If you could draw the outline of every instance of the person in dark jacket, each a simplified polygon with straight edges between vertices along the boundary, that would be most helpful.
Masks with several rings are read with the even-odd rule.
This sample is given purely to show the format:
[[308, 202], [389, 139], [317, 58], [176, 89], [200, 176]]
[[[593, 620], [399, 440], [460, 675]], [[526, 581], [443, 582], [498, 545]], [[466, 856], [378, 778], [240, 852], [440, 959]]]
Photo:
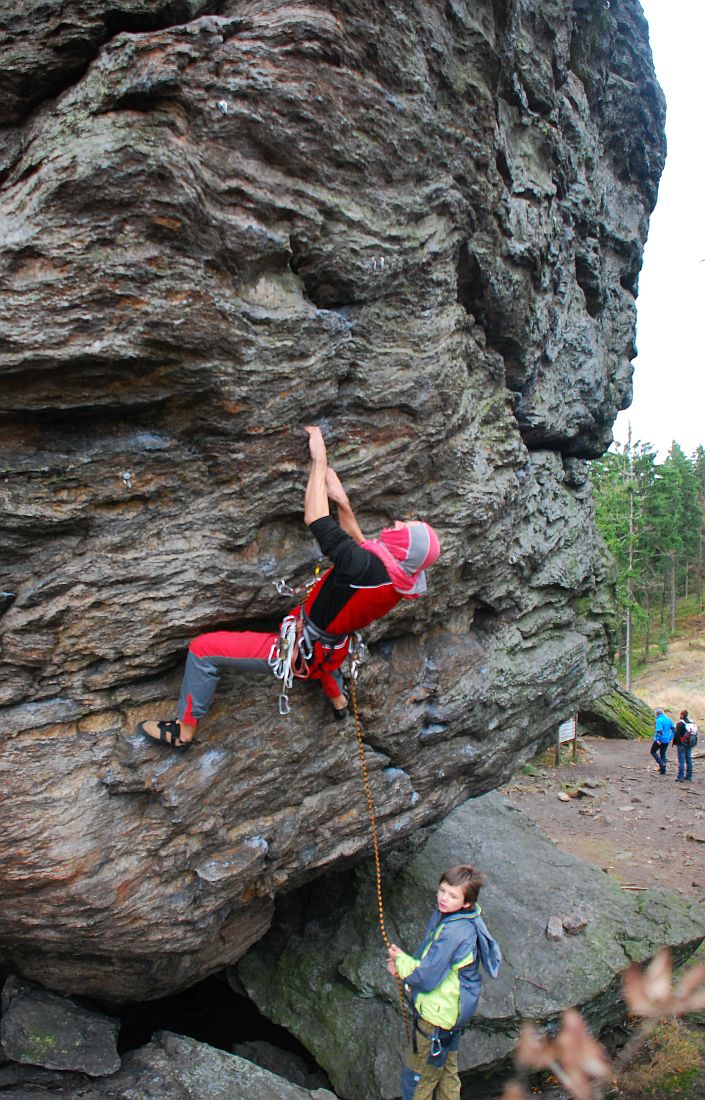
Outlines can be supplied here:
[[[339, 670], [348, 653], [351, 635], [386, 615], [403, 599], [417, 598], [426, 592], [425, 570], [440, 556], [440, 545], [433, 527], [422, 521], [397, 522], [373, 540], [365, 539], [337, 473], [328, 464], [325, 442], [318, 426], [307, 426], [311, 465], [304, 501], [304, 520], [332, 565], [314, 585], [302, 605], [287, 615], [279, 632], [219, 631], [198, 636], [190, 645], [178, 703], [178, 719], [139, 722], [138, 731], [157, 743], [182, 751], [189, 748], [200, 720], [209, 711], [222, 667], [275, 674], [283, 649], [290, 653], [292, 677], [319, 680], [337, 715], [345, 715], [347, 703]], [[337, 505], [338, 522], [330, 515], [330, 501]], [[284, 625], [290, 632], [284, 645]]]
[[393, 944], [388, 949], [387, 970], [404, 981], [413, 1004], [414, 1031], [402, 1073], [402, 1100], [459, 1100], [458, 1050], [461, 1030], [475, 1014], [482, 986], [481, 963], [492, 978], [496, 977], [501, 961], [501, 952], [482, 919], [477, 898], [485, 877], [471, 865], [455, 865], [442, 874], [437, 893], [437, 906], [430, 919], [422, 941], [412, 957]]
[[687, 710], [682, 710], [675, 727], [675, 731], [673, 740], [677, 750], [678, 758], [678, 772], [676, 782], [692, 781], [693, 769], [691, 735], [692, 722], [689, 718]]

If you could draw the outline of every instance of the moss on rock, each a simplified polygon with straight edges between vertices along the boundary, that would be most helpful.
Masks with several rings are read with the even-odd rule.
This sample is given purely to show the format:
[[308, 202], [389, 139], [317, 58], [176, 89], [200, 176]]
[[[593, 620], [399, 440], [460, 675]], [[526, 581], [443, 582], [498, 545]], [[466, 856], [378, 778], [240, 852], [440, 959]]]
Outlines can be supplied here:
[[653, 733], [653, 713], [651, 708], [639, 698], [616, 686], [612, 691], [600, 697], [581, 709], [579, 715], [579, 722], [583, 733], [593, 736], [624, 739], [649, 739]]

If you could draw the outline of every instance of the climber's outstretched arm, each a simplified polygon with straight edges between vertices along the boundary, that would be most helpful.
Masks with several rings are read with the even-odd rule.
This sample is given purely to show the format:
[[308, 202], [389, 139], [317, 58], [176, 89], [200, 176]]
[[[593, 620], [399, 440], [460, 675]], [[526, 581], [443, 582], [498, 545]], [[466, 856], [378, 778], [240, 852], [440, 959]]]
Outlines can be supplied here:
[[328, 465], [326, 447], [321, 431], [317, 426], [310, 425], [305, 428], [309, 437], [309, 451], [311, 458], [311, 467], [305, 494], [304, 511], [304, 522], [308, 525], [321, 518], [330, 515], [329, 501], [333, 501], [338, 507], [338, 520], [341, 528], [357, 542], [362, 543], [365, 537], [358, 523], [346, 493], [336, 472]]
[[346, 493], [338, 476], [334, 469], [328, 465], [326, 473], [326, 483], [328, 499], [336, 503], [338, 510], [338, 520], [340, 527], [358, 543], [363, 543], [365, 537], [358, 523]]
[[330, 515], [330, 511], [326, 486], [327, 458], [326, 446], [320, 429], [316, 426], [309, 425], [304, 428], [308, 434], [309, 451], [311, 459], [311, 467], [305, 493], [304, 510], [304, 521], [307, 526], [320, 518]]

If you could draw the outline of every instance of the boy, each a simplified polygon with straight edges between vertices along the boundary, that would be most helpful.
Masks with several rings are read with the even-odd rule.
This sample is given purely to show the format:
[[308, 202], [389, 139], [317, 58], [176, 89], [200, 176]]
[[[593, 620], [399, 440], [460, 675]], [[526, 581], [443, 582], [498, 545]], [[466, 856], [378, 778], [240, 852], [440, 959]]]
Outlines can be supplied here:
[[460, 1079], [458, 1073], [458, 1050], [461, 1030], [475, 1013], [481, 989], [480, 961], [491, 977], [496, 977], [501, 960], [500, 950], [481, 918], [477, 898], [485, 877], [475, 868], [468, 865], [455, 865], [442, 874], [437, 894], [437, 907], [430, 919], [423, 940], [414, 957], [404, 953], [395, 945], [389, 946], [387, 966], [389, 972], [403, 979], [412, 999], [414, 1026], [412, 1041], [402, 1073], [402, 1100], [460, 1100]]

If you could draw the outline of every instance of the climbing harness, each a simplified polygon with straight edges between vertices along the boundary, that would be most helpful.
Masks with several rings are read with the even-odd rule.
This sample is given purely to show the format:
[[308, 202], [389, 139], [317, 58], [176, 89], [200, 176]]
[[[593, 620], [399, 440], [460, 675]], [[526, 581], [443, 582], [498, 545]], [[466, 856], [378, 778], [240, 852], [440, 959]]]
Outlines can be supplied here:
[[430, 1040], [430, 1056], [434, 1058], [440, 1058], [445, 1050], [460, 1033], [459, 1028], [445, 1029], [438, 1026], [430, 1032], [425, 1031], [420, 1023], [421, 1018], [412, 1004], [413, 1018], [413, 1034], [411, 1042], [413, 1053], [419, 1054], [417, 1038], [417, 1033]]
[[[328, 633], [317, 626], [309, 619], [302, 605], [282, 620], [279, 634], [270, 650], [268, 661], [275, 677], [281, 681], [281, 688], [278, 700], [279, 713], [283, 716], [289, 715], [291, 709], [288, 696], [294, 678], [306, 679], [325, 664], [326, 656], [348, 645], [351, 635]], [[316, 644], [325, 652], [323, 658], [316, 656]], [[357, 646], [364, 648], [361, 638]]]
[[[365, 647], [361, 636], [358, 632], [353, 637], [356, 643], [355, 650], [351, 642], [350, 678], [350, 693], [355, 724], [358, 751], [361, 767], [362, 778], [366, 799], [373, 847], [377, 900], [378, 922], [382, 940], [387, 948], [392, 946], [386, 930], [382, 886], [381, 864], [375, 812], [371, 789], [357, 696], [357, 682], [360, 664], [365, 660]], [[411, 1043], [412, 1037], [408, 1018], [403, 980], [397, 974], [396, 978], [399, 994], [403, 1025], [407, 1043]]]
[[[297, 608], [284, 618], [281, 624], [279, 634], [272, 646], [268, 658], [268, 664], [272, 669], [274, 676], [282, 682], [278, 700], [279, 715], [286, 716], [291, 710], [288, 694], [295, 678], [306, 679], [324, 665], [326, 657], [316, 656], [315, 645], [330, 655], [335, 651], [347, 646], [352, 635], [330, 633], [316, 626], [306, 614], [305, 605], [306, 598], [319, 579], [322, 564], [318, 562], [315, 567], [313, 577], [300, 586], [292, 587], [284, 577], [273, 583], [278, 594], [293, 597], [306, 593], [305, 597]], [[357, 650], [360, 655], [364, 652], [364, 644], [358, 635]]]

